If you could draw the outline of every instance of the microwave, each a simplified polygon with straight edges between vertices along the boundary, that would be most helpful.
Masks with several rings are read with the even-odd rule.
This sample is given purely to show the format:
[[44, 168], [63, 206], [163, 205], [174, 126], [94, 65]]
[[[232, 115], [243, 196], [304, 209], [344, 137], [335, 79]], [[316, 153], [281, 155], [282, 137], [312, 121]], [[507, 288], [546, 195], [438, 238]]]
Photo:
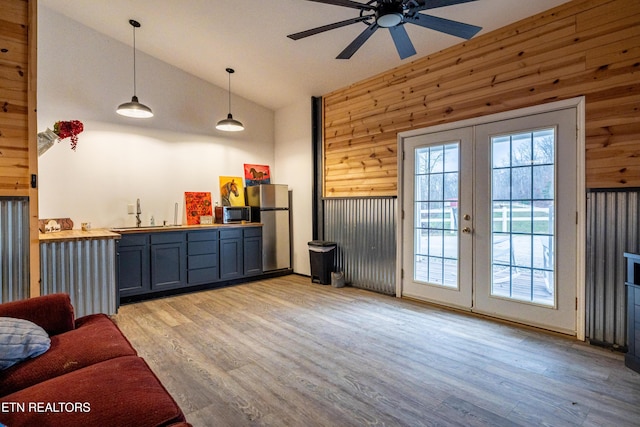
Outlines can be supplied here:
[[244, 206], [215, 206], [215, 222], [225, 224], [232, 223], [251, 222], [251, 212], [250, 207]]

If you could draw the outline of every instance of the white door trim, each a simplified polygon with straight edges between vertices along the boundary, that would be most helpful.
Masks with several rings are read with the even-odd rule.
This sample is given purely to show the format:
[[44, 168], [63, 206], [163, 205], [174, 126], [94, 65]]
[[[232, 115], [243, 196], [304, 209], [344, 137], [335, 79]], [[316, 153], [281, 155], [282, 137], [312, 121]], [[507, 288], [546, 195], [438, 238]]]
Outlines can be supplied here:
[[578, 222], [576, 249], [577, 253], [576, 272], [577, 285], [576, 338], [584, 342], [586, 323], [586, 305], [585, 288], [586, 264], [585, 256], [586, 250], [586, 181], [585, 158], [585, 97], [577, 97], [569, 99], [525, 108], [438, 125], [426, 128], [412, 130], [398, 133], [397, 137], [398, 169], [398, 194], [397, 205], [400, 210], [396, 233], [397, 238], [396, 281], [396, 296], [401, 298], [403, 279], [402, 275], [403, 255], [403, 206], [404, 158], [405, 138], [459, 128], [479, 125], [537, 114], [571, 108], [575, 108], [577, 112], [576, 123], [577, 123], [576, 136], [577, 148], [576, 152], [577, 176], [576, 188], [577, 224]]

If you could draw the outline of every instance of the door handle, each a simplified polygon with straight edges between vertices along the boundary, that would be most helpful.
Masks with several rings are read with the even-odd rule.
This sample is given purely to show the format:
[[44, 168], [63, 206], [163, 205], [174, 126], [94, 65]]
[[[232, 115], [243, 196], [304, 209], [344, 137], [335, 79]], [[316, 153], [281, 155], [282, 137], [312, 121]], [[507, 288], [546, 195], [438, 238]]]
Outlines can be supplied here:
[[462, 230], [462, 232], [466, 234], [470, 234], [472, 230], [471, 229], [470, 227], [464, 227]]

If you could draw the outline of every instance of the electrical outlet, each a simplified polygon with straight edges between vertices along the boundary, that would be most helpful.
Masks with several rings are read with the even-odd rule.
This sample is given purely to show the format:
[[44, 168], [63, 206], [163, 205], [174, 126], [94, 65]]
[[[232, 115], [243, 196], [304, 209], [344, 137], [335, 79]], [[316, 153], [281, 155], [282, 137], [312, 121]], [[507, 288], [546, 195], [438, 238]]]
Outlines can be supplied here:
[[128, 204], [127, 207], [128, 214], [134, 214], [135, 212], [135, 208], [134, 204]]

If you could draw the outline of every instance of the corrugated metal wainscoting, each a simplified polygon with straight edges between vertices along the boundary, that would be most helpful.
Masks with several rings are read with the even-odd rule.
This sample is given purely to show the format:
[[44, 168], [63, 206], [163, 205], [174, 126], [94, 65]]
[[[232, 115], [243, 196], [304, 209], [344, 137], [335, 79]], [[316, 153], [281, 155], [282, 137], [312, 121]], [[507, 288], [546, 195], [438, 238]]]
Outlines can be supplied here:
[[587, 194], [587, 214], [586, 295], [586, 335], [591, 343], [615, 347], [626, 347], [625, 264], [624, 252], [640, 253], [640, 191], [592, 191]]
[[40, 247], [41, 263], [41, 291], [42, 295], [60, 292], [69, 293], [77, 317], [96, 313], [115, 314], [117, 308], [115, 239], [91, 239], [84, 240], [41, 243]]
[[0, 276], [1, 284], [0, 303], [29, 298], [29, 205], [28, 197], [0, 197]]
[[336, 270], [344, 272], [346, 282], [353, 286], [391, 295], [395, 294], [396, 252], [396, 225], [397, 199], [393, 197], [364, 197], [362, 198], [332, 198], [324, 199], [324, 240], [337, 242]]

